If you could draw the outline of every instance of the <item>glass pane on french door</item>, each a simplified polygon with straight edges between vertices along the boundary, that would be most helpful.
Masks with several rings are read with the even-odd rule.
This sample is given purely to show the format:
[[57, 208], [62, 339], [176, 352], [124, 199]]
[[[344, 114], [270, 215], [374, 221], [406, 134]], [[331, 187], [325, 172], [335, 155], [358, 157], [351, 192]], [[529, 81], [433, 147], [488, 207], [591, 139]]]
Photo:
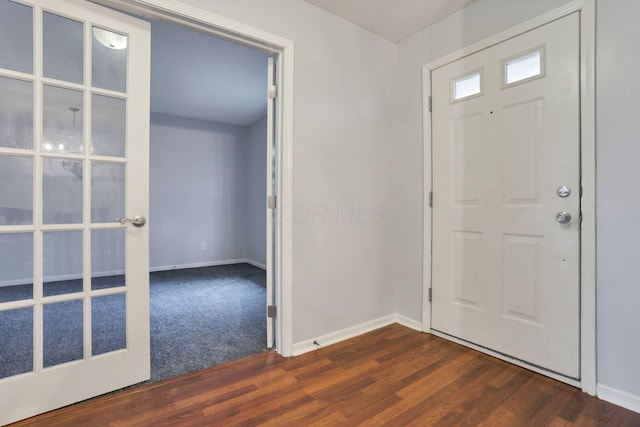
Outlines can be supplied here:
[[[120, 219], [148, 213], [148, 59], [150, 54], [149, 24], [88, 2], [70, 2], [62, 0], [0, 0], [0, 425], [59, 407], [149, 378], [148, 295], [148, 230], [121, 223]], [[60, 384], [65, 384], [65, 393], [60, 393]]]
[[15, 2], [4, 0], [0, 2], [0, 68], [12, 70], [27, 73], [33, 73], [33, 12], [31, 7]]
[[[126, 48], [113, 49], [96, 36], [113, 34], [104, 30], [91, 31], [93, 51], [91, 73], [97, 81], [93, 85], [85, 85], [85, 22], [48, 11], [42, 10], [42, 58], [36, 58], [36, 69], [43, 68], [39, 79], [28, 57], [34, 48], [13, 37], [3, 39], [1, 46], [7, 57], [1, 65], [29, 75], [30, 79], [18, 79], [11, 73], [0, 77], [2, 131], [0, 145], [8, 149], [0, 154], [1, 198], [0, 224], [8, 226], [0, 236], [0, 304], [25, 300], [26, 307], [0, 311], [0, 330], [24, 335], [24, 329], [35, 324], [27, 315], [41, 317], [42, 343], [35, 342], [31, 333], [30, 345], [21, 344], [11, 351], [11, 341], [3, 341], [3, 351], [13, 356], [1, 354], [4, 376], [43, 369], [124, 348], [123, 334], [112, 333], [108, 327], [106, 307], [117, 308], [112, 315], [122, 311], [126, 299], [125, 270], [125, 231], [116, 220], [125, 216], [126, 133], [124, 128], [126, 99]], [[0, 0], [0, 10], [6, 13], [1, 19], [9, 25], [12, 17], [31, 29], [34, 25], [32, 7], [8, 0]], [[33, 86], [38, 88], [36, 104], [43, 106], [41, 123], [36, 122], [33, 105]], [[121, 81], [109, 82], [110, 70], [115, 70]], [[84, 119], [96, 112], [93, 130]], [[24, 232], [10, 232], [13, 225], [27, 226]], [[114, 128], [104, 122], [115, 115], [118, 119]], [[92, 135], [98, 148], [94, 150], [86, 135]], [[91, 291], [109, 289], [108, 295], [96, 295]], [[103, 86], [112, 89], [108, 96], [99, 91]], [[100, 162], [103, 155], [119, 158]], [[94, 352], [84, 349], [86, 343], [91, 343]], [[35, 350], [41, 352], [36, 358], [38, 365], [33, 364]], [[99, 314], [99, 322], [92, 322], [93, 314]], [[127, 36], [118, 35], [126, 45]], [[102, 225], [96, 231], [92, 223]]]

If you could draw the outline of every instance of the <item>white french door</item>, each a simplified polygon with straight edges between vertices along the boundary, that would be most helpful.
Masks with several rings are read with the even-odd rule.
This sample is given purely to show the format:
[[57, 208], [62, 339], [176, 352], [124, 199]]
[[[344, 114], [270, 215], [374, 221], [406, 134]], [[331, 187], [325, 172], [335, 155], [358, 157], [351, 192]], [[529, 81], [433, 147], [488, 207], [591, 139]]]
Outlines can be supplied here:
[[575, 13], [433, 70], [432, 75], [433, 240], [432, 245], [432, 329], [577, 380], [580, 375], [580, 277], [580, 169], [580, 121], [579, 14]]
[[140, 218], [148, 214], [148, 171], [150, 30], [145, 22], [82, 0], [0, 0], [0, 425], [22, 419], [148, 379], [150, 375], [148, 260], [148, 229]]

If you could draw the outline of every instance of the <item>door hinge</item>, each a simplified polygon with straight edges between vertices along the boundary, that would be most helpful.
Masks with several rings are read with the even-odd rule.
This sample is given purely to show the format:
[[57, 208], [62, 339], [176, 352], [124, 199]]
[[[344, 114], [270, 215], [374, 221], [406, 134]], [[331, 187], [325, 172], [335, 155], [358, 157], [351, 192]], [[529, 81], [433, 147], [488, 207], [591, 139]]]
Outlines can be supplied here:
[[432, 288], [429, 288], [428, 293], [428, 301], [431, 302], [432, 302]]
[[276, 318], [277, 312], [276, 306], [275, 305], [271, 305], [267, 307], [267, 317], [270, 318]]
[[277, 85], [271, 85], [268, 89], [268, 98], [271, 99], [275, 99], [277, 96]]
[[432, 112], [433, 106], [432, 96], [428, 96], [428, 111]]
[[433, 194], [430, 190], [428, 197], [428, 206], [431, 207], [433, 206]]
[[276, 209], [277, 203], [277, 196], [273, 195], [272, 196], [268, 196], [267, 203], [267, 207], [270, 209]]

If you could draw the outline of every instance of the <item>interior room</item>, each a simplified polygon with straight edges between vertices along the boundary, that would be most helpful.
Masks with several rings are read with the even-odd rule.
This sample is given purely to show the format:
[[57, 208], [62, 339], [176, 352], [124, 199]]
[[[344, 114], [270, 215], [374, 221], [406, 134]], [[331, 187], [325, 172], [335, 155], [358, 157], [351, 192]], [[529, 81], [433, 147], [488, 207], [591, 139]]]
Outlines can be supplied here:
[[151, 21], [151, 116], [150, 139], [150, 243], [151, 377], [154, 381], [234, 360], [266, 350], [266, 222], [265, 217], [267, 142], [267, 53], [169, 23]]
[[[0, 90], [16, 96], [0, 97], [0, 115], [24, 101], [35, 106], [14, 131], [0, 130], [0, 172], [21, 170], [26, 179], [0, 180], [1, 209], [17, 219], [0, 224], [0, 260], [33, 279], [34, 287], [13, 301], [0, 301], [0, 314], [14, 312], [23, 316], [5, 328], [3, 340], [24, 341], [30, 365], [0, 383], [0, 422], [21, 425], [89, 424], [300, 425], [640, 425], [640, 310], [640, 227], [638, 122], [640, 87], [637, 83], [640, 2], [633, 0], [271, 0], [98, 0], [94, 1], [18, 0], [24, 24], [1, 37]], [[173, 254], [154, 253], [153, 228], [159, 225], [183, 234], [188, 221], [161, 221], [162, 212], [181, 208], [170, 200], [146, 203], [146, 177], [159, 180], [144, 152], [163, 162], [163, 172], [179, 170], [172, 145], [155, 154], [144, 145], [156, 136], [217, 134], [228, 142], [259, 125], [264, 113], [244, 125], [220, 125], [162, 110], [141, 121], [139, 111], [149, 112], [150, 27], [127, 14], [176, 22], [262, 49], [277, 59], [276, 85], [269, 87], [278, 113], [273, 132], [278, 157], [274, 278], [277, 305], [273, 309], [278, 339], [275, 349], [164, 381], [116, 391], [150, 379], [147, 278], [150, 269], [211, 262], [200, 258], [181, 258], [183, 252], [261, 264], [242, 245], [223, 250], [212, 235], [196, 236]], [[59, 99], [47, 87], [82, 92], [88, 106], [93, 95], [127, 101], [127, 139], [137, 141], [126, 154], [46, 150], [42, 101]], [[39, 255], [63, 234], [83, 241], [85, 278], [90, 276], [91, 235], [113, 242], [127, 235], [127, 274], [141, 286], [90, 288], [86, 279], [82, 293], [43, 295], [47, 265], [17, 251]], [[58, 184], [76, 190], [77, 163], [85, 164], [83, 195], [90, 196], [93, 163], [110, 165], [102, 172], [116, 178], [123, 164], [138, 173], [139, 185], [129, 185], [124, 224], [91, 222], [91, 204], [83, 198], [84, 223], [72, 222], [81, 208], [53, 196]], [[46, 72], [45, 13], [63, 15], [84, 24], [85, 80]], [[129, 84], [125, 89], [92, 85], [92, 27], [129, 37]], [[47, 322], [64, 330], [56, 321], [56, 307], [85, 317], [83, 354], [73, 361], [51, 367], [45, 361]], [[117, 349], [101, 347], [100, 323], [124, 319], [128, 340]], [[231, 235], [243, 202], [229, 191], [225, 210], [214, 215]], [[509, 77], [511, 71], [532, 58], [535, 66], [522, 77]], [[61, 109], [71, 127], [81, 119], [66, 101]], [[218, 170], [188, 171], [202, 193], [210, 189], [198, 176]], [[222, 142], [214, 146], [235, 162], [240, 155]], [[113, 200], [100, 199], [97, 207], [121, 209]], [[148, 226], [137, 227], [135, 216], [148, 216]], [[52, 187], [42, 185], [59, 175], [67, 178]], [[197, 222], [199, 212], [180, 212]], [[104, 310], [108, 297], [118, 310]], [[73, 253], [75, 245], [64, 243], [65, 253]], [[0, 32], [9, 25], [0, 13]]]

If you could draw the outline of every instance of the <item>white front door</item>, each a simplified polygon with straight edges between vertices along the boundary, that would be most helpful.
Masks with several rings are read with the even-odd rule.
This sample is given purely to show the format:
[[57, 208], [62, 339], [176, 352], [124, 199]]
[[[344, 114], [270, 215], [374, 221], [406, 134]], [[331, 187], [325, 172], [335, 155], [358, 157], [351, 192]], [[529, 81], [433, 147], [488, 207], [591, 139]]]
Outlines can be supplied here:
[[433, 184], [432, 329], [572, 378], [579, 378], [579, 244], [580, 240], [579, 103], [579, 15], [575, 13], [432, 71]]
[[81, 0], [0, 0], [0, 425], [11, 422], [149, 379], [150, 375], [148, 252], [148, 226], [139, 227], [124, 219], [148, 215], [148, 167], [150, 31], [147, 23]]

